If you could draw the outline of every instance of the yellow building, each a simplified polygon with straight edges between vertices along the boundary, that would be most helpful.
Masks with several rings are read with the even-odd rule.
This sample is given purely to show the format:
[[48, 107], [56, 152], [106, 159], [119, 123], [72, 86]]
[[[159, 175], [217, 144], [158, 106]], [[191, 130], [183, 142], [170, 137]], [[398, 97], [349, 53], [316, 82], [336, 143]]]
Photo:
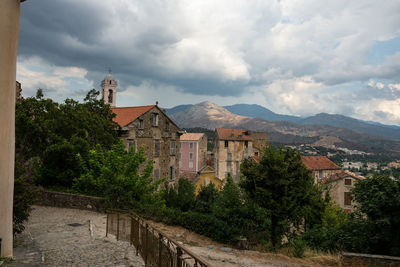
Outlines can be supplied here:
[[197, 194], [200, 190], [202, 186], [206, 186], [211, 183], [214, 184], [215, 188], [219, 190], [222, 186], [222, 181], [216, 177], [215, 176], [215, 170], [210, 166], [205, 166], [199, 170], [198, 173], [197, 177], [194, 179], [192, 183], [194, 184], [195, 188], [195, 193]]

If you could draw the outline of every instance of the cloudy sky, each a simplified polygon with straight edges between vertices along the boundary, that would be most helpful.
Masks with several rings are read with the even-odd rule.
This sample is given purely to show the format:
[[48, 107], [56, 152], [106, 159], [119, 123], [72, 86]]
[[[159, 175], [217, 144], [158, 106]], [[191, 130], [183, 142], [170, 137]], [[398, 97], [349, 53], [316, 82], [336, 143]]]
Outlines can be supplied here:
[[322, 112], [342, 114], [362, 119], [400, 125], [400, 0], [323, 1], [319, 0], [225, 0], [53, 0], [31, 0], [22, 3], [17, 78], [22, 83], [24, 96], [33, 96], [38, 88], [43, 88], [46, 96], [61, 101], [68, 97], [80, 100], [90, 88], [100, 89], [100, 83], [110, 67], [119, 83], [117, 105], [124, 106], [153, 104], [158, 100], [163, 107], [197, 103], [207, 100], [220, 105], [227, 105], [239, 103], [259, 104], [279, 113], [305, 116]]

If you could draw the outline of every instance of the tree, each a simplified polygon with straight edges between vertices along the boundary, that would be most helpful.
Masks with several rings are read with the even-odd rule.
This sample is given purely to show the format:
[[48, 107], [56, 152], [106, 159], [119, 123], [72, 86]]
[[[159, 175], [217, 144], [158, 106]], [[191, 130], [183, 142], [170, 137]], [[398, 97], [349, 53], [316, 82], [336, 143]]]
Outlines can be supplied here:
[[152, 178], [153, 163], [151, 160], [146, 163], [146, 159], [143, 148], [135, 153], [133, 148], [126, 152], [121, 140], [117, 145], [113, 145], [109, 151], [104, 152], [101, 146], [97, 145], [95, 149], [89, 151], [88, 160], [84, 160], [78, 154], [79, 166], [83, 169], [81, 176], [74, 180], [73, 189], [81, 193], [103, 197], [107, 200], [112, 207], [117, 208], [138, 208], [138, 204], [145, 205], [149, 204], [162, 207], [163, 203], [157, 190], [163, 179], [156, 181]]
[[302, 163], [299, 153], [292, 149], [274, 148], [269, 146], [264, 148], [261, 154], [261, 158], [259, 162], [249, 159], [245, 160], [241, 166], [242, 179], [240, 185], [244, 190], [249, 198], [251, 199], [266, 211], [271, 220], [270, 230], [271, 236], [271, 241], [273, 248], [279, 247], [283, 236], [292, 234], [292, 229], [300, 230], [302, 227], [309, 228], [321, 221], [322, 214], [324, 210], [325, 204], [324, 200], [321, 195], [321, 190], [314, 184], [310, 173]]
[[357, 211], [361, 213], [361, 218], [365, 218], [366, 223], [368, 223], [371, 230], [367, 233], [363, 233], [369, 235], [369, 244], [365, 247], [368, 248], [370, 253], [388, 254], [400, 256], [400, 181], [397, 179], [392, 179], [387, 176], [375, 176], [358, 182], [352, 191], [352, 197], [357, 204]]
[[180, 178], [176, 187], [170, 187], [166, 182], [165, 187], [165, 194], [166, 206], [173, 208], [178, 209], [183, 212], [191, 210], [194, 206], [195, 202], [195, 192], [194, 194], [195, 189], [193, 185], [189, 180], [184, 178]]

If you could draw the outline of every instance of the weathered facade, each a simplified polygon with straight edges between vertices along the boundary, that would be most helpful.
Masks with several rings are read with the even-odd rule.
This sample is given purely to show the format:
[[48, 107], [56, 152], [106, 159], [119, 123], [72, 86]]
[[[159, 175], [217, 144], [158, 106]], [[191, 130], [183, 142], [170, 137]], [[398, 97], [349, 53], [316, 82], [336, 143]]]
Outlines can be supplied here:
[[180, 138], [180, 147], [179, 170], [181, 174], [189, 172], [196, 173], [202, 168], [206, 165], [207, 155], [207, 138], [204, 133], [184, 133]]
[[310, 170], [312, 171], [312, 176], [314, 179], [314, 183], [318, 183], [322, 181], [322, 179], [326, 179], [330, 177], [332, 175], [342, 171], [342, 169], [337, 165], [326, 157], [324, 156], [301, 156], [302, 161], [305, 166]]
[[362, 180], [363, 178], [357, 176], [349, 172], [345, 171], [340, 171], [322, 180], [323, 187], [326, 192], [330, 194], [331, 199], [336, 202], [339, 206], [347, 212], [352, 212], [354, 208], [355, 204], [350, 198], [350, 191], [358, 181]]
[[[267, 133], [254, 133], [246, 130], [240, 129], [217, 128], [216, 131], [215, 145], [214, 149], [216, 177], [223, 181], [229, 173], [235, 182], [238, 182], [240, 178], [240, 165], [243, 160], [258, 154], [263, 145], [266, 145], [267, 141]], [[254, 146], [254, 140], [252, 136], [256, 136], [256, 141], [257, 147]]]
[[166, 176], [168, 182], [174, 183], [179, 173], [179, 144], [181, 132], [179, 127], [155, 104], [150, 106], [126, 107], [121, 107], [111, 108], [116, 115], [114, 119], [120, 126], [119, 135], [127, 149], [134, 147], [136, 149], [143, 147], [145, 151], [146, 159], [154, 161], [154, 166], [153, 175], [155, 180]]

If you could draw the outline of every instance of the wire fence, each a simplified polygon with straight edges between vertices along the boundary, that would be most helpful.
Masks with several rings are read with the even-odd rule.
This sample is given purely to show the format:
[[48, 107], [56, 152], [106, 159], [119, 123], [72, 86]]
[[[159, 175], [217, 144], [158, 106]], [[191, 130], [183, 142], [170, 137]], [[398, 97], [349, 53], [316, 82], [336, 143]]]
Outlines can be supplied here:
[[211, 265], [198, 257], [188, 249], [183, 247], [178, 243], [150, 225], [137, 215], [111, 211], [107, 213], [106, 235], [111, 234], [116, 236], [117, 240], [128, 241], [136, 248], [136, 253], [141, 255], [147, 267], [211, 267]]

